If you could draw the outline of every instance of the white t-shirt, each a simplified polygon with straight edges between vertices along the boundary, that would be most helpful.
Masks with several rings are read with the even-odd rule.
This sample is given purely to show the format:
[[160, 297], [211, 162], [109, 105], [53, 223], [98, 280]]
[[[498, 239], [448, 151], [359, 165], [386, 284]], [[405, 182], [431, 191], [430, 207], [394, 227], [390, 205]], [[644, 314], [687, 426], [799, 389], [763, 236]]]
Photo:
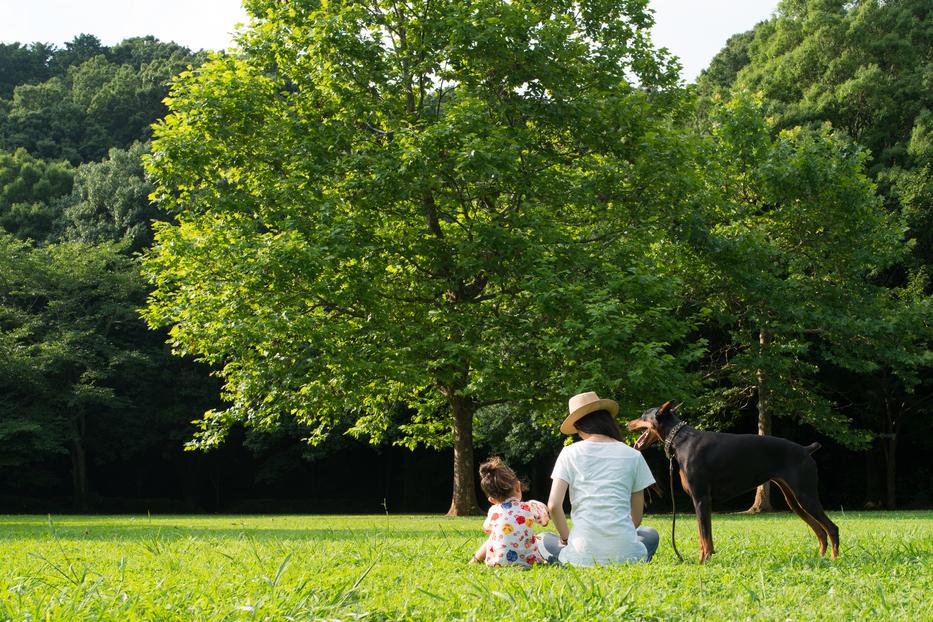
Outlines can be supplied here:
[[644, 558], [648, 552], [638, 538], [631, 517], [631, 495], [651, 485], [655, 480], [641, 453], [622, 442], [601, 442], [584, 440], [565, 447], [557, 458], [551, 477], [568, 482], [573, 524], [567, 545], [558, 556], [562, 563], [584, 566], [599, 564], [634, 562]]

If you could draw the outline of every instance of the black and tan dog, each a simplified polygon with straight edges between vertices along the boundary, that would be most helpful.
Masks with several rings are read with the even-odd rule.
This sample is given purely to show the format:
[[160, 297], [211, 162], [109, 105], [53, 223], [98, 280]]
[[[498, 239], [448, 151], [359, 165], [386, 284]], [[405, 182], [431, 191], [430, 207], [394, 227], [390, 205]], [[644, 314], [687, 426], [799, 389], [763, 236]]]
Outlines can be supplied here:
[[674, 456], [679, 467], [682, 486], [693, 500], [698, 522], [700, 545], [700, 563], [706, 561], [714, 553], [711, 528], [711, 502], [726, 500], [770, 480], [780, 488], [790, 508], [811, 527], [819, 540], [820, 556], [825, 555], [828, 537], [831, 543], [833, 560], [838, 556], [839, 529], [824, 512], [817, 493], [817, 466], [810, 454], [821, 447], [817, 442], [805, 447], [782, 438], [749, 434], [732, 434], [700, 431], [688, 426], [675, 415], [676, 408], [669, 401], [660, 407], [646, 410], [643, 415], [627, 424], [629, 430], [644, 429], [634, 448], [642, 450], [656, 441], [664, 443], [666, 454]]

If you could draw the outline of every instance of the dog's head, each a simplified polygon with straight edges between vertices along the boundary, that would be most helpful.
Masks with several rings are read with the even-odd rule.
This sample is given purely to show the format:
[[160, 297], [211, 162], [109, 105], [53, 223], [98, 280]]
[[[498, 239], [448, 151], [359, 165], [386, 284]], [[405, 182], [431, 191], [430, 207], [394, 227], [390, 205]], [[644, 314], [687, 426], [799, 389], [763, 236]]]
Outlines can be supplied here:
[[634, 444], [635, 449], [642, 450], [654, 443], [663, 440], [663, 436], [671, 427], [675, 419], [674, 414], [680, 405], [675, 406], [669, 401], [661, 406], [645, 410], [641, 417], [628, 422], [626, 426], [629, 431], [640, 429], [644, 431]]

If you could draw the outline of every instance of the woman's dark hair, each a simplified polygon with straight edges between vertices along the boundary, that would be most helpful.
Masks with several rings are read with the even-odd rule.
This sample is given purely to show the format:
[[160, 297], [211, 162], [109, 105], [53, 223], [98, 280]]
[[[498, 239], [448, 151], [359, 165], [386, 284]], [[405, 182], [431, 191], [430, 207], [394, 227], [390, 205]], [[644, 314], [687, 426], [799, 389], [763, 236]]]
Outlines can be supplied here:
[[511, 496], [516, 484], [520, 482], [513, 470], [504, 463], [500, 457], [496, 456], [490, 458], [479, 467], [481, 488], [487, 496], [497, 501], [504, 501]]
[[619, 441], [622, 441], [622, 432], [615, 418], [606, 410], [597, 410], [582, 417], [574, 424], [577, 431], [581, 431], [590, 434], [599, 434], [607, 436]]

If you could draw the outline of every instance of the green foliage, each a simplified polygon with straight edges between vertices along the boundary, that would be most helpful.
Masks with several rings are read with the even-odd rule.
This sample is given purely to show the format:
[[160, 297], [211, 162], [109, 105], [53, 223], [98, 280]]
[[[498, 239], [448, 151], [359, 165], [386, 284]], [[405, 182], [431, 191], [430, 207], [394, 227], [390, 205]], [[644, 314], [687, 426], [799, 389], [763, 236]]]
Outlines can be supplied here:
[[707, 214], [706, 236], [696, 240], [709, 298], [712, 326], [723, 334], [712, 354], [711, 365], [728, 379], [710, 400], [710, 410], [739, 406], [759, 396], [761, 377], [766, 378], [768, 397], [776, 414], [795, 416], [849, 446], [863, 446], [868, 436], [850, 428], [848, 419], [839, 414], [816, 373], [832, 365], [863, 373], [876, 369], [884, 357], [878, 350], [885, 345], [898, 353], [917, 352], [918, 344], [892, 338], [888, 316], [904, 307], [895, 292], [875, 284], [871, 279], [903, 259], [909, 249], [902, 239], [905, 226], [902, 219], [881, 209], [874, 187], [863, 172], [866, 155], [826, 128], [811, 131], [797, 128], [774, 135], [754, 99], [740, 98], [708, 110], [712, 142], [703, 164], [707, 182], [718, 197], [709, 204], [716, 208]]
[[153, 325], [170, 325], [173, 346], [222, 367], [230, 409], [207, 415], [200, 441], [210, 446], [237, 420], [257, 429], [276, 426], [287, 415], [325, 431], [349, 411], [356, 417], [352, 433], [381, 439], [399, 402], [416, 412], [400, 429], [412, 443], [450, 444], [451, 408], [476, 409], [506, 401], [554, 423], [568, 394], [586, 386], [622, 397], [627, 407], [692, 383], [682, 369], [697, 351], [682, 344], [693, 323], [676, 315], [679, 287], [665, 245], [666, 223], [677, 218], [683, 185], [678, 181], [685, 141], [670, 122], [680, 103], [673, 67], [651, 50], [646, 32], [651, 20], [640, 2], [585, 2], [575, 14], [565, 2], [463, 2], [392, 8], [389, 3], [305, 5], [250, 2], [254, 25], [242, 38], [242, 56], [215, 58], [196, 73], [183, 74], [168, 100], [172, 112], [159, 127], [150, 166], [160, 207], [176, 215], [177, 224], [158, 226], [156, 247], [146, 264], [155, 287], [146, 316]]
[[5, 44], [0, 42], [0, 99], [6, 99], [10, 98], [16, 85], [43, 82], [50, 77], [48, 64], [55, 49], [46, 44], [36, 43], [25, 45], [18, 43]]
[[136, 143], [127, 150], [112, 148], [104, 161], [83, 164], [75, 170], [74, 191], [63, 217], [66, 223], [65, 238], [92, 244], [111, 241], [126, 241], [127, 251], [134, 252], [150, 246], [152, 239], [151, 221], [161, 215], [148, 199], [153, 187], [145, 179], [142, 158], [149, 150], [148, 144]]
[[899, 422], [889, 414], [922, 411], [930, 342], [929, 262], [933, 254], [933, 121], [929, 84], [929, 9], [923, 1], [787, 0], [775, 18], [733, 37], [700, 80], [700, 93], [759, 91], [765, 102], [702, 100], [699, 123], [677, 81], [675, 62], [651, 50], [646, 2], [468, 0], [401, 7], [390, 3], [248, 1], [253, 21], [236, 56], [220, 56], [178, 80], [150, 162], [156, 186], [145, 181], [139, 162], [172, 75], [206, 58], [177, 45], [142, 36], [107, 48], [93, 35], [80, 35], [62, 49], [41, 44], [0, 46], [0, 229], [41, 249], [3, 238], [0, 338], [0, 463], [10, 467], [63, 451], [73, 442], [77, 413], [91, 413], [84, 435], [98, 457], [128, 456], [142, 444], [180, 443], [212, 384], [182, 361], [170, 361], [132, 315], [145, 292], [126, 256], [151, 244], [150, 219], [172, 212], [147, 265], [157, 287], [147, 313], [150, 323], [172, 327], [172, 346], [220, 367], [231, 407], [205, 417], [197, 444], [216, 445], [237, 422], [247, 424], [249, 443], [262, 447], [284, 432], [312, 439], [318, 453], [340, 445], [343, 433], [411, 446], [445, 447], [453, 442], [452, 409], [475, 415], [477, 441], [525, 460], [559, 444], [554, 428], [568, 395], [587, 388], [614, 395], [629, 414], [667, 399], [700, 397], [709, 425], [722, 426], [753, 397], [760, 370], [765, 374], [777, 414], [789, 414], [854, 447], [865, 440], [838, 407], [881, 438], [896, 438]]
[[[930, 6], [925, 0], [904, 0], [899, 2], [802, 0], [782, 3], [777, 15], [729, 44], [711, 64], [709, 73], [699, 80], [705, 90], [730, 89], [763, 92], [778, 129], [827, 122], [869, 150], [869, 172], [878, 183], [889, 210], [906, 210], [911, 227], [910, 236], [921, 242], [915, 248], [916, 266], [928, 265], [933, 257], [933, 247], [929, 243], [933, 197], [930, 191], [929, 152], [922, 147], [929, 132], [929, 119], [933, 104], [929, 80], [931, 56]], [[741, 46], [747, 58], [746, 65], [730, 60], [740, 56], [735, 48]], [[733, 67], [730, 71], [712, 71], [721, 65]]]
[[[20, 68], [18, 81], [11, 84], [12, 98], [5, 106], [5, 120], [0, 132], [0, 147], [10, 150], [24, 148], [34, 155], [51, 160], [70, 160], [73, 164], [102, 159], [111, 147], [128, 148], [135, 141], [148, 141], [152, 123], [166, 113], [162, 100], [168, 92], [168, 81], [174, 75], [202, 59], [185, 48], [169, 43], [163, 43], [151, 37], [129, 39], [111, 48], [104, 47], [92, 35], [83, 35], [66, 45], [66, 50], [51, 50], [34, 46], [34, 55], [46, 51], [48, 80], [40, 81], [34, 77], [39, 73], [18, 54], [8, 62]], [[0, 64], [5, 59], [0, 52]]]
[[[30, 465], [60, 453], [70, 453], [74, 461], [89, 452], [99, 462], [125, 460], [155, 446], [178, 452], [192, 431], [188, 424], [194, 415], [210, 402], [216, 388], [203, 371], [186, 362], [175, 360], [163, 349], [164, 334], [149, 331], [137, 313], [147, 292], [136, 261], [126, 256], [124, 245], [112, 243], [64, 243], [35, 248], [0, 233], [0, 264], [4, 267], [0, 281], [0, 350], [4, 355], [0, 370], [0, 460], [7, 467]], [[29, 469], [5, 470], [3, 477], [15, 475], [29, 483]]]
[[[61, 461], [57, 454], [71, 453], [74, 482], [84, 481], [82, 461], [111, 463], [162, 450], [169, 454], [178, 452], [191, 433], [188, 422], [211, 403], [218, 389], [203, 370], [167, 354], [162, 333], [149, 331], [136, 313], [146, 294], [136, 264], [126, 256], [151, 243], [150, 219], [159, 213], [150, 205], [140, 157], [148, 147], [132, 140], [148, 134], [148, 124], [162, 114], [167, 78], [200, 58], [182, 47], [149, 37], [129, 39], [109, 49], [92, 36], [82, 35], [61, 50], [42, 44], [0, 46], [0, 92], [11, 100], [0, 100], [0, 140], [28, 146], [0, 154], [0, 229], [34, 245], [20, 244], [4, 233], [0, 261], [0, 429], [2, 476], [7, 490], [32, 491], [44, 475], [32, 465]], [[74, 168], [59, 157], [76, 161], [108, 153], [109, 158]], [[110, 148], [115, 143], [128, 149]]]
[[717, 553], [704, 567], [695, 566], [696, 529], [677, 529], [678, 546], [689, 562], [678, 563], [670, 548], [670, 518], [649, 515], [645, 520], [662, 532], [661, 549], [650, 564], [588, 568], [538, 567], [526, 572], [467, 564], [471, 552], [482, 542], [481, 519], [444, 519], [409, 516], [325, 516], [121, 517], [17, 516], [0, 518], [0, 616], [6, 619], [105, 620], [218, 620], [292, 619], [311, 620], [642, 620], [717, 619], [922, 620], [931, 618], [929, 558], [933, 551], [930, 512], [833, 514], [843, 533], [843, 552], [837, 561], [819, 560], [811, 531], [790, 513], [758, 516], [717, 515], [714, 519]]
[[77, 35], [72, 41], [65, 43], [65, 48], [54, 52], [49, 62], [51, 69], [55, 75], [64, 75], [71, 67], [76, 67], [97, 56], [104, 54], [106, 50], [98, 37], [85, 33]]
[[46, 159], [63, 159], [78, 163], [82, 157], [80, 149], [84, 141], [84, 114], [80, 107], [72, 102], [69, 93], [69, 87], [61, 77], [53, 77], [49, 81], [38, 84], [26, 84], [17, 87], [12, 100], [9, 104], [4, 125], [0, 130], [0, 140], [5, 149], [24, 148], [33, 154]]
[[131, 345], [141, 329], [134, 307], [141, 302], [144, 291], [136, 266], [111, 247], [68, 244], [32, 249], [4, 234], [0, 238], [3, 265], [9, 269], [0, 287], [3, 343], [19, 360], [4, 380], [6, 386], [15, 386], [18, 375], [29, 381], [25, 387], [5, 393], [4, 428], [11, 431], [3, 444], [66, 450], [75, 435], [83, 434], [76, 422], [126, 405], [125, 398], [116, 388], [114, 380], [145, 357]]
[[62, 205], [72, 190], [74, 171], [66, 162], [48, 162], [35, 158], [21, 148], [13, 153], [0, 152], [0, 227], [19, 238], [43, 242], [53, 239], [59, 234], [62, 227]]
[[724, 48], [710, 61], [710, 65], [700, 73], [697, 83], [701, 91], [708, 95], [716, 89], [728, 89], [735, 82], [738, 72], [749, 64], [749, 47], [754, 38], [756, 30], [752, 30], [735, 34], [728, 39]]

